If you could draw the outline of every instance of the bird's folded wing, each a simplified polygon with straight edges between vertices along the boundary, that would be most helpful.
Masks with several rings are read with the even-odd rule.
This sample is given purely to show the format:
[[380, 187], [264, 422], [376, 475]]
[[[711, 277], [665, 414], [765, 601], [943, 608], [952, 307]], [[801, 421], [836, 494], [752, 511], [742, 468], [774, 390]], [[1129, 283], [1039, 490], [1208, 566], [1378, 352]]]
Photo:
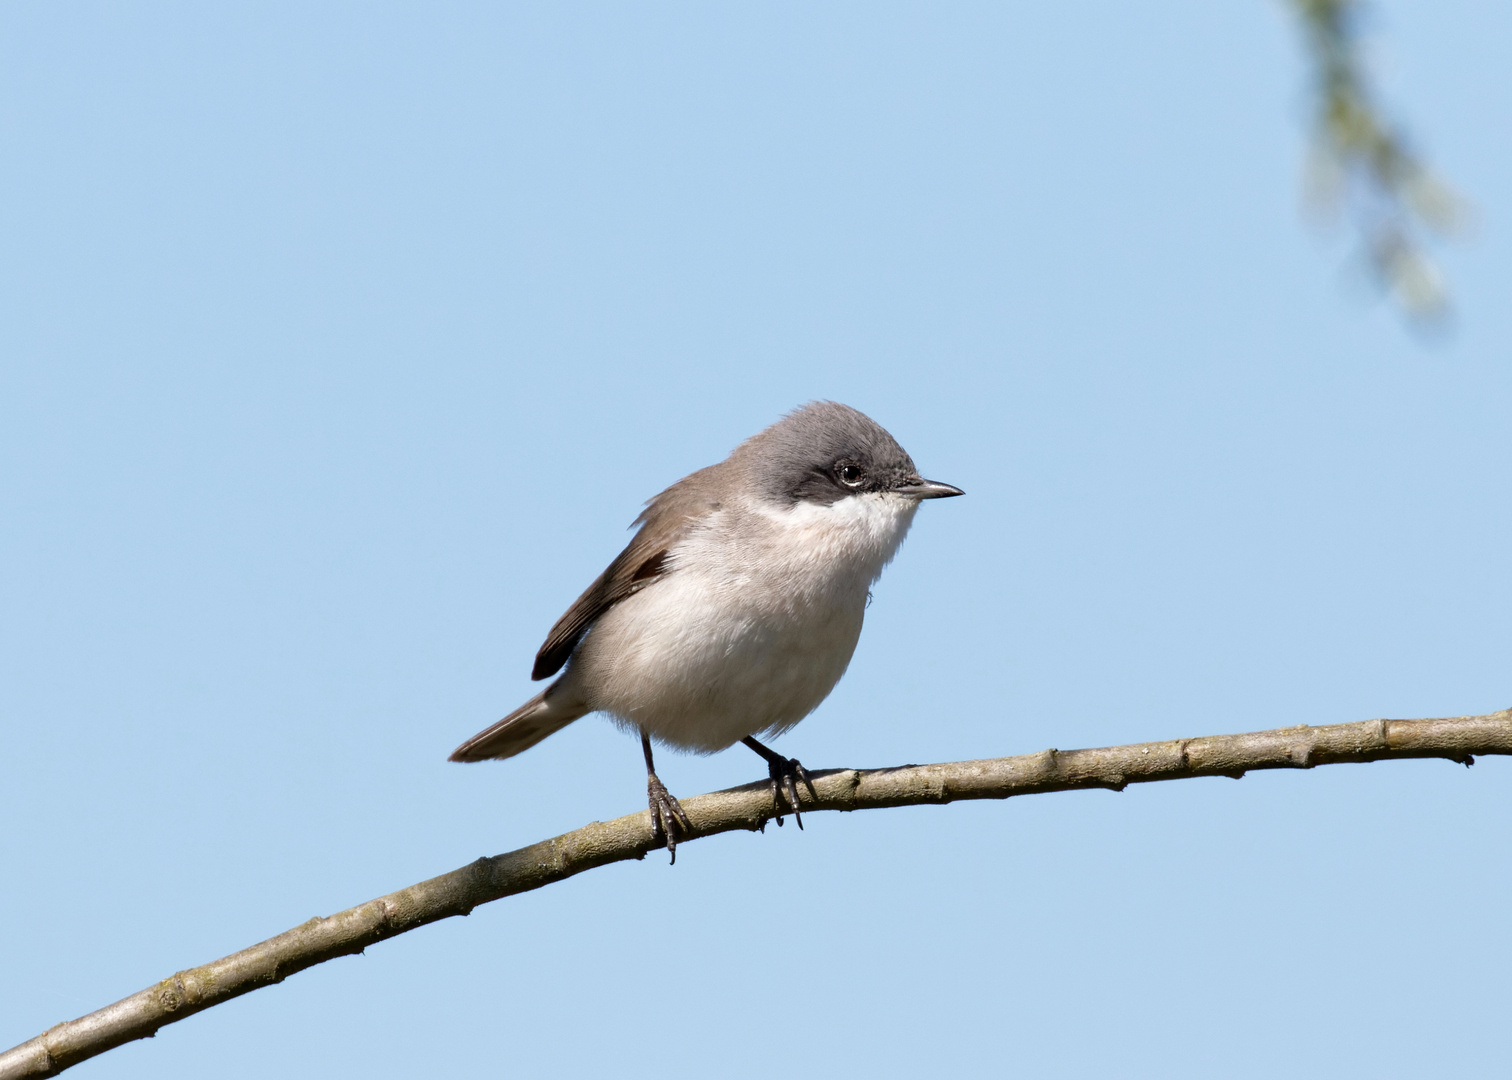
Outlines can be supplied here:
[[642, 589], [667, 572], [669, 553], [688, 532], [721, 507], [717, 495], [718, 470], [725, 468], [725, 462], [690, 474], [651, 500], [635, 523], [640, 529], [625, 549], [554, 625], [536, 657], [531, 677], [535, 681], [555, 675], [565, 664], [589, 626], [615, 604]]

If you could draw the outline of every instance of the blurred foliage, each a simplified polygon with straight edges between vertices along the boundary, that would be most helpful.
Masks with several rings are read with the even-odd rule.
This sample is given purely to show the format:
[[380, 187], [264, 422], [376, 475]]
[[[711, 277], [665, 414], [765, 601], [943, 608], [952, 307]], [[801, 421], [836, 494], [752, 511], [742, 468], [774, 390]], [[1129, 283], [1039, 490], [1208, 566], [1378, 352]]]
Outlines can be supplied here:
[[1369, 5], [1363, 0], [1284, 0], [1298, 17], [1314, 78], [1313, 152], [1308, 185], [1311, 203], [1332, 217], [1348, 211], [1360, 231], [1366, 263], [1372, 274], [1415, 323], [1441, 321], [1449, 309], [1442, 276], [1425, 248], [1430, 239], [1453, 234], [1463, 223], [1467, 211], [1459, 197], [1435, 177], [1408, 142], [1403, 131], [1383, 114], [1373, 89], [1362, 53], [1362, 24]]

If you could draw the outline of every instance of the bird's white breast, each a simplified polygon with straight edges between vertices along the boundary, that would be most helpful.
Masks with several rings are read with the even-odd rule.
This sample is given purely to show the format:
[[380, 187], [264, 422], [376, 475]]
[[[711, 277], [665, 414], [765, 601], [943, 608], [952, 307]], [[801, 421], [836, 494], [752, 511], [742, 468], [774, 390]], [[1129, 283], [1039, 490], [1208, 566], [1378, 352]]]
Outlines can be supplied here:
[[721, 750], [746, 735], [784, 731], [815, 709], [843, 675], [859, 637], [868, 590], [902, 542], [919, 503], [890, 493], [849, 496], [827, 506], [805, 501], [787, 509], [757, 502], [731, 504], [705, 518], [668, 556], [668, 573], [605, 613], [580, 644], [566, 678], [575, 687], [592, 687], [586, 703], [674, 745], [706, 752]]

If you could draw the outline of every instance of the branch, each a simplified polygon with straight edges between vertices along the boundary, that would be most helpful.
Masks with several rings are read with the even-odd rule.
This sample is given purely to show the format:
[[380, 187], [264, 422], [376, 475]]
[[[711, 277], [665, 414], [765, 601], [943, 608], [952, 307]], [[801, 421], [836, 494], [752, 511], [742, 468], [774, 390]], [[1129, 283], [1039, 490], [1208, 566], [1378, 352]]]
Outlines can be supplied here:
[[1379, 104], [1362, 53], [1362, 23], [1370, 6], [1368, 0], [1285, 0], [1299, 20], [1314, 81], [1314, 149], [1311, 187], [1316, 205], [1329, 210], [1347, 202], [1355, 213], [1369, 268], [1411, 318], [1423, 327], [1447, 315], [1447, 296], [1438, 270], [1426, 250], [1424, 240], [1431, 235], [1450, 236], [1464, 223], [1468, 209], [1459, 197], [1434, 175], [1414, 149], [1402, 128], [1387, 118]]
[[[648, 813], [643, 811], [605, 823], [599, 822], [519, 850], [492, 857], [325, 918], [316, 918], [252, 947], [200, 967], [189, 969], [94, 1013], [62, 1024], [0, 1055], [0, 1080], [50, 1076], [126, 1042], [154, 1035], [159, 1028], [333, 958], [362, 952], [369, 945], [447, 917], [469, 914], [475, 906], [547, 885], [596, 867], [642, 857], [661, 846], [651, 836]], [[1406, 758], [1443, 758], [1471, 766], [1474, 755], [1512, 755], [1511, 709], [1483, 716], [1413, 720], [1378, 720], [1313, 728], [1307, 726], [1107, 748], [1044, 752], [1007, 758], [866, 770], [844, 769], [813, 773], [813, 791], [801, 791], [803, 811], [874, 809], [1096, 788], [1120, 791], [1129, 784], [1210, 776], [1241, 777], [1248, 771]], [[775, 814], [769, 786], [763, 782], [682, 800], [695, 829], [689, 840], [735, 830], [761, 830]]]

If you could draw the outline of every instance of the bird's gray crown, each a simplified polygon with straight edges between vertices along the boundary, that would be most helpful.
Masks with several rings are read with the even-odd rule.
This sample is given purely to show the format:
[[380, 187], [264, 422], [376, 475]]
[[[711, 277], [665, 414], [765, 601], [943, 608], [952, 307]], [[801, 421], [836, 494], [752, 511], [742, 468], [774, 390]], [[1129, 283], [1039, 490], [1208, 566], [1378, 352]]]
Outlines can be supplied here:
[[799, 408], [740, 445], [731, 455], [730, 463], [741, 468], [752, 485], [766, 498], [789, 505], [803, 500], [829, 505], [851, 495], [892, 490], [919, 480], [913, 460], [884, 428], [858, 410], [836, 402], [816, 401]]

